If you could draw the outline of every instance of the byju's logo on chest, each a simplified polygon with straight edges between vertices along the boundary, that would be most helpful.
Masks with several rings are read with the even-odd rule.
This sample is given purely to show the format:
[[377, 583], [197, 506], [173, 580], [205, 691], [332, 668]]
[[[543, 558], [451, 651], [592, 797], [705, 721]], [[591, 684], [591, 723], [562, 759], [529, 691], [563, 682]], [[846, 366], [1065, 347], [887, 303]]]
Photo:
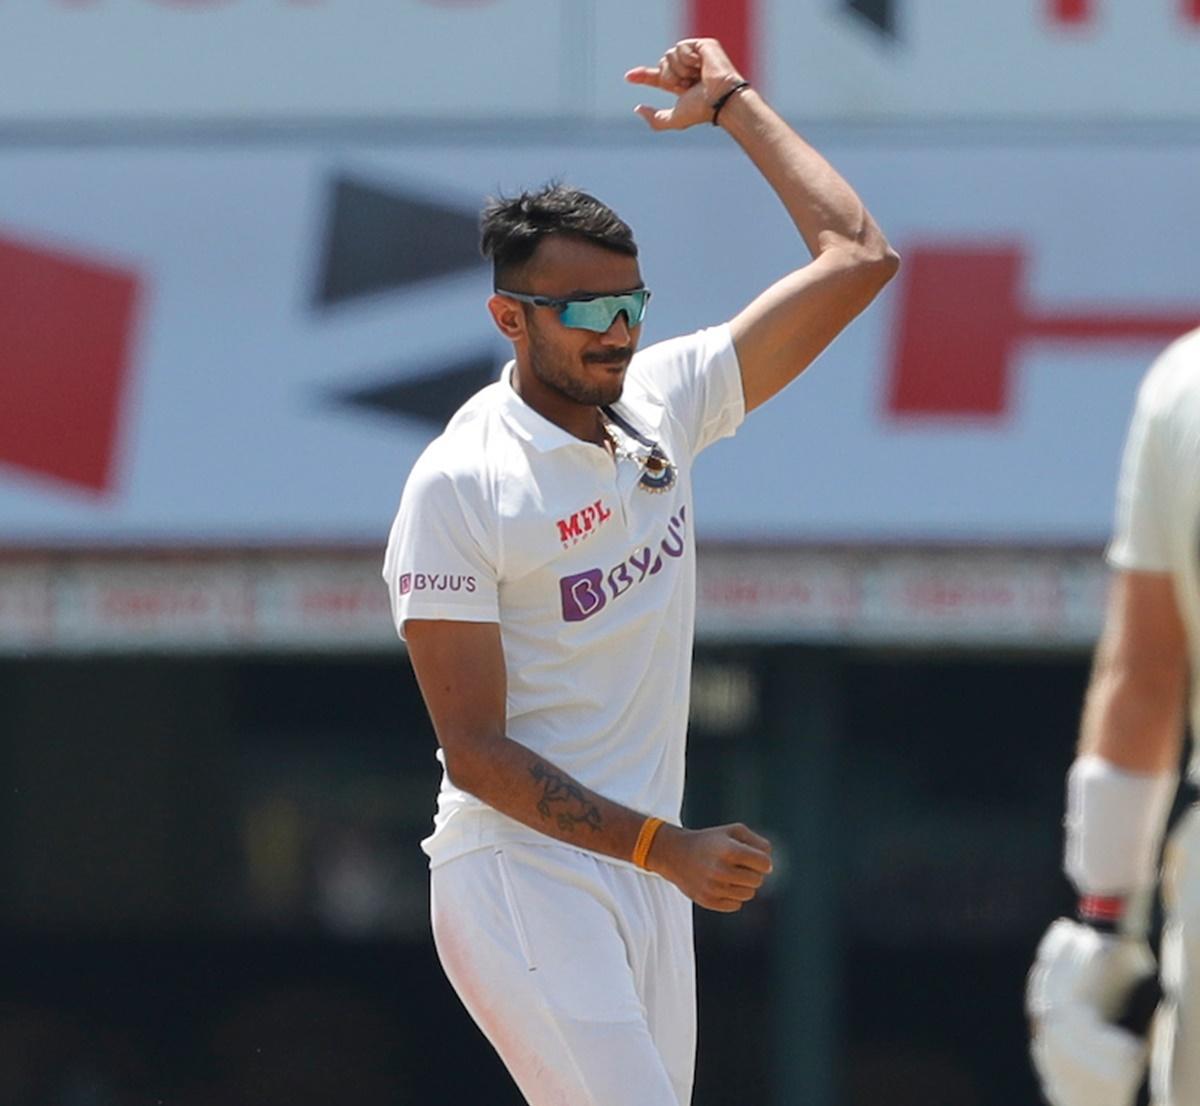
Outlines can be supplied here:
[[558, 519], [556, 523], [559, 538], [564, 548], [570, 547], [589, 537], [608, 519], [612, 516], [612, 511], [604, 506], [603, 500], [598, 500], [569, 515], [566, 519]]
[[681, 505], [677, 514], [670, 517], [666, 533], [656, 547], [644, 546], [607, 571], [597, 568], [559, 578], [563, 620], [569, 623], [584, 621], [605, 608], [609, 602], [618, 600], [634, 586], [658, 575], [670, 561], [683, 557], [687, 548], [686, 507]]

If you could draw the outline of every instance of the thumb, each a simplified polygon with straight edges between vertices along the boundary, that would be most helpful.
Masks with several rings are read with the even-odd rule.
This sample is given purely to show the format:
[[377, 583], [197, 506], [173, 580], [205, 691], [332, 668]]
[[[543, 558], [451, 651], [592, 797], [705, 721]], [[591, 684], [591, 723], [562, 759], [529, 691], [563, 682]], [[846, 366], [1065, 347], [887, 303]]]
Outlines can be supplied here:
[[646, 105], [639, 105], [633, 110], [654, 130], [659, 131], [670, 129], [673, 122], [674, 112], [670, 109], [662, 109], [658, 110]]

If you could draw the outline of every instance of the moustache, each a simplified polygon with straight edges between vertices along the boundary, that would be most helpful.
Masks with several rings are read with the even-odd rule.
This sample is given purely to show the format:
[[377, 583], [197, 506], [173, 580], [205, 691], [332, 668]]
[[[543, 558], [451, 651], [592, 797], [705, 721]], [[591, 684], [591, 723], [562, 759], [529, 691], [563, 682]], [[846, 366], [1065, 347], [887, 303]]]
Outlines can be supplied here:
[[628, 364], [634, 353], [631, 349], [616, 349], [603, 352], [585, 355], [584, 359], [585, 363], [594, 364], [602, 364], [623, 365]]

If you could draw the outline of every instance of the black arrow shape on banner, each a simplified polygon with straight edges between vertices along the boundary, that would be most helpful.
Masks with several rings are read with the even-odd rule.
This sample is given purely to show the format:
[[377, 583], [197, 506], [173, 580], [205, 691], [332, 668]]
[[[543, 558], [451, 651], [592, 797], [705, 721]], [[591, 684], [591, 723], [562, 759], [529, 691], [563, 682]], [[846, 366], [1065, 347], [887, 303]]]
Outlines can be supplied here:
[[323, 307], [387, 291], [394, 291], [428, 280], [483, 266], [478, 250], [478, 214], [342, 176], [333, 180], [326, 222], [324, 249], [315, 298], [316, 306]]
[[334, 398], [341, 403], [395, 417], [416, 419], [441, 429], [462, 404], [476, 392], [498, 378], [500, 362], [491, 351], [449, 362], [425, 374], [383, 381], [372, 385], [337, 394]]
[[896, 14], [897, 0], [843, 0], [845, 8], [868, 21], [881, 35], [891, 39], [896, 39]]

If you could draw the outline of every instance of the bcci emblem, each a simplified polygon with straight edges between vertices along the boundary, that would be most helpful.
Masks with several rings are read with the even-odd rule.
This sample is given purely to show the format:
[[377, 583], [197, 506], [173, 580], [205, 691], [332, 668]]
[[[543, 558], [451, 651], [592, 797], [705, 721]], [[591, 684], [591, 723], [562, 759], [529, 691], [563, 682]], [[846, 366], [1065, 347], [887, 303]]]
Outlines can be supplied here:
[[644, 463], [644, 471], [639, 482], [639, 487], [651, 493], [663, 493], [673, 487], [676, 481], [676, 469], [656, 443]]

